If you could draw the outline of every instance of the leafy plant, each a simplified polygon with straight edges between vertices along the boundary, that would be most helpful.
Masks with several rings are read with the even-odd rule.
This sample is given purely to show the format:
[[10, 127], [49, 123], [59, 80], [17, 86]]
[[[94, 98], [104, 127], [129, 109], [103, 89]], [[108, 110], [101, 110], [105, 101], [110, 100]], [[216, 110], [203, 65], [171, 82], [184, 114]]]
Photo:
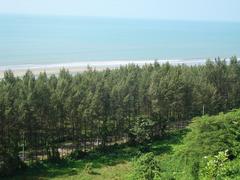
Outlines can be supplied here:
[[142, 116], [136, 118], [132, 128], [130, 130], [131, 134], [134, 139], [132, 140], [138, 143], [143, 143], [151, 139], [152, 129], [154, 122], [150, 119], [146, 117]]
[[219, 154], [213, 157], [204, 157], [209, 160], [207, 161], [206, 166], [203, 170], [203, 173], [204, 177], [208, 177], [210, 179], [218, 179], [222, 177], [226, 174], [226, 162], [229, 161], [228, 156], [228, 150], [224, 151], [222, 151], [218, 153]]
[[141, 156], [136, 160], [134, 164], [134, 168], [133, 179], [150, 180], [156, 179], [160, 179], [160, 172], [161, 170], [159, 161], [155, 159], [155, 157], [153, 153], [151, 152], [152, 153], [148, 153]]

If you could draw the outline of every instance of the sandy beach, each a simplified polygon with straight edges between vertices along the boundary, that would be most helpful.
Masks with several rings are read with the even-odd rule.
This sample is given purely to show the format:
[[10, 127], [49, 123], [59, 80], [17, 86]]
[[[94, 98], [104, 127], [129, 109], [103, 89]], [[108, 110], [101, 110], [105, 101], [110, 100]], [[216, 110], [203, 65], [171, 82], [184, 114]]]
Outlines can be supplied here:
[[67, 69], [71, 73], [75, 74], [76, 73], [80, 73], [85, 71], [90, 67], [96, 70], [103, 70], [107, 68], [111, 69], [118, 68], [121, 66], [124, 66], [130, 64], [136, 64], [140, 66], [153, 63], [156, 61], [160, 63], [161, 64], [168, 62], [171, 64], [175, 65], [182, 64], [191, 65], [195, 65], [204, 64], [206, 60], [202, 59], [188, 59], [186, 60], [137, 60], [131, 61], [127, 60], [117, 61], [97, 61], [93, 62], [85, 61], [68, 63], [50, 64], [43, 64], [45, 65], [39, 64], [15, 65], [4, 66], [0, 66], [0, 78], [3, 78], [4, 74], [5, 71], [10, 70], [14, 73], [15, 76], [22, 76], [25, 74], [27, 70], [31, 70], [32, 71], [34, 75], [38, 75], [41, 72], [45, 72], [49, 75], [54, 74], [58, 74], [59, 70], [63, 68]]

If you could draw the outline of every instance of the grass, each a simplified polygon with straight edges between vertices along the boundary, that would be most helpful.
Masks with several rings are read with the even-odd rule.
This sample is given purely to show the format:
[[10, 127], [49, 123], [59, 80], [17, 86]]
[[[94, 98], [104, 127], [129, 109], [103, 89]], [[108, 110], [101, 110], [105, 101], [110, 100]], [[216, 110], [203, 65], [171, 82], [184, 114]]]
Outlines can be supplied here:
[[[52, 179], [60, 180], [65, 179], [96, 180], [114, 180], [129, 179], [132, 168], [132, 163], [133, 159], [146, 150], [143, 146], [118, 145], [117, 147], [108, 147], [107, 152], [95, 151], [91, 152], [87, 157], [81, 160], [64, 160], [58, 163], [52, 163], [44, 161], [34, 165], [34, 166], [28, 168], [25, 172], [19, 173], [15, 176], [7, 179], [20, 180], [28, 180], [37, 179], [41, 180]], [[167, 154], [171, 154], [173, 150], [174, 146], [180, 143], [186, 131], [179, 131], [179, 132], [173, 133], [166, 137], [162, 139], [155, 140], [149, 144], [149, 148], [147, 151], [153, 152], [155, 155], [160, 157]], [[91, 163], [91, 170], [90, 172], [86, 170], [86, 166]]]

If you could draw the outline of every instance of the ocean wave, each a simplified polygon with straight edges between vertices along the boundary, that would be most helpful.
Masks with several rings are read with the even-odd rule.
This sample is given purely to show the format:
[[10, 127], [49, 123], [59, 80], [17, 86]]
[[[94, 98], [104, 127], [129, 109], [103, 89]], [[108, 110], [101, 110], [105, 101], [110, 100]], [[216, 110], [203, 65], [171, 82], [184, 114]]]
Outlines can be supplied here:
[[74, 68], [78, 67], [85, 68], [89, 67], [98, 68], [105, 68], [103, 67], [109, 68], [122, 66], [130, 64], [136, 64], [140, 65], [151, 64], [155, 62], [162, 64], [167, 62], [174, 65], [182, 64], [191, 65], [198, 65], [206, 63], [206, 59], [182, 59], [162, 60], [127, 60], [107, 61], [91, 61], [93, 62], [86, 61], [66, 63], [45, 64], [30, 64], [14, 65], [0, 66], [0, 71], [13, 70], [18, 70], [37, 69], [47, 69], [64, 68], [68, 69], [69, 68]]

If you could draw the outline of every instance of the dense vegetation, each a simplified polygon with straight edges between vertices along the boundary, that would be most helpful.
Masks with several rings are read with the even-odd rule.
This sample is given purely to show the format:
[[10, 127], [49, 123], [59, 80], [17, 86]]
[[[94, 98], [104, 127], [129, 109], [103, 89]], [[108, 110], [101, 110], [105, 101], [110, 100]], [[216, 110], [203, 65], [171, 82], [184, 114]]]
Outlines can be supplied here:
[[193, 122], [184, 130], [168, 132], [167, 135], [158, 140], [148, 141], [148, 149], [142, 148], [147, 145], [138, 145], [130, 146], [126, 144], [108, 147], [108, 151], [95, 150], [88, 153], [88, 155], [80, 160], [74, 160], [66, 159], [55, 164], [45, 161], [33, 166], [29, 170], [22, 174], [13, 178], [17, 180], [24, 179], [64, 179], [68, 178], [73, 179], [97, 179], [101, 180], [105, 179], [140, 180], [176, 180], [193, 180], [202, 179], [211, 180], [232, 179], [240, 179], [240, 152], [239, 148], [240, 142], [240, 110], [235, 110], [226, 114], [221, 113], [216, 116], [204, 116], [200, 118], [195, 118]]
[[200, 179], [240, 179], [240, 109], [226, 114], [221, 113], [216, 116], [204, 116], [199, 118], [195, 118], [188, 128], [188, 132], [181, 144], [175, 147], [172, 154], [169, 154], [160, 158], [159, 162], [163, 179], [193, 179], [191, 180]]
[[[37, 78], [29, 70], [23, 78], [14, 77], [12, 72], [8, 71], [0, 82], [0, 175], [7, 175], [19, 168], [25, 167], [21, 160], [45, 159], [58, 160], [69, 151], [74, 152], [70, 155], [79, 158], [85, 155], [84, 152], [99, 146], [104, 149], [109, 144], [127, 142], [136, 143], [142, 143], [156, 136], [163, 136], [172, 124], [179, 124], [202, 114], [215, 114], [219, 112], [225, 112], [231, 109], [240, 107], [240, 64], [234, 56], [229, 64], [222, 60], [208, 61], [206, 65], [189, 67], [184, 65], [173, 66], [168, 64], [161, 65], [157, 63], [140, 67], [136, 65], [130, 65], [113, 70], [107, 70], [99, 72], [91, 69], [82, 74], [72, 75], [63, 69], [58, 76], [53, 75], [49, 76], [42, 72]], [[196, 160], [196, 170], [199, 165]]]

